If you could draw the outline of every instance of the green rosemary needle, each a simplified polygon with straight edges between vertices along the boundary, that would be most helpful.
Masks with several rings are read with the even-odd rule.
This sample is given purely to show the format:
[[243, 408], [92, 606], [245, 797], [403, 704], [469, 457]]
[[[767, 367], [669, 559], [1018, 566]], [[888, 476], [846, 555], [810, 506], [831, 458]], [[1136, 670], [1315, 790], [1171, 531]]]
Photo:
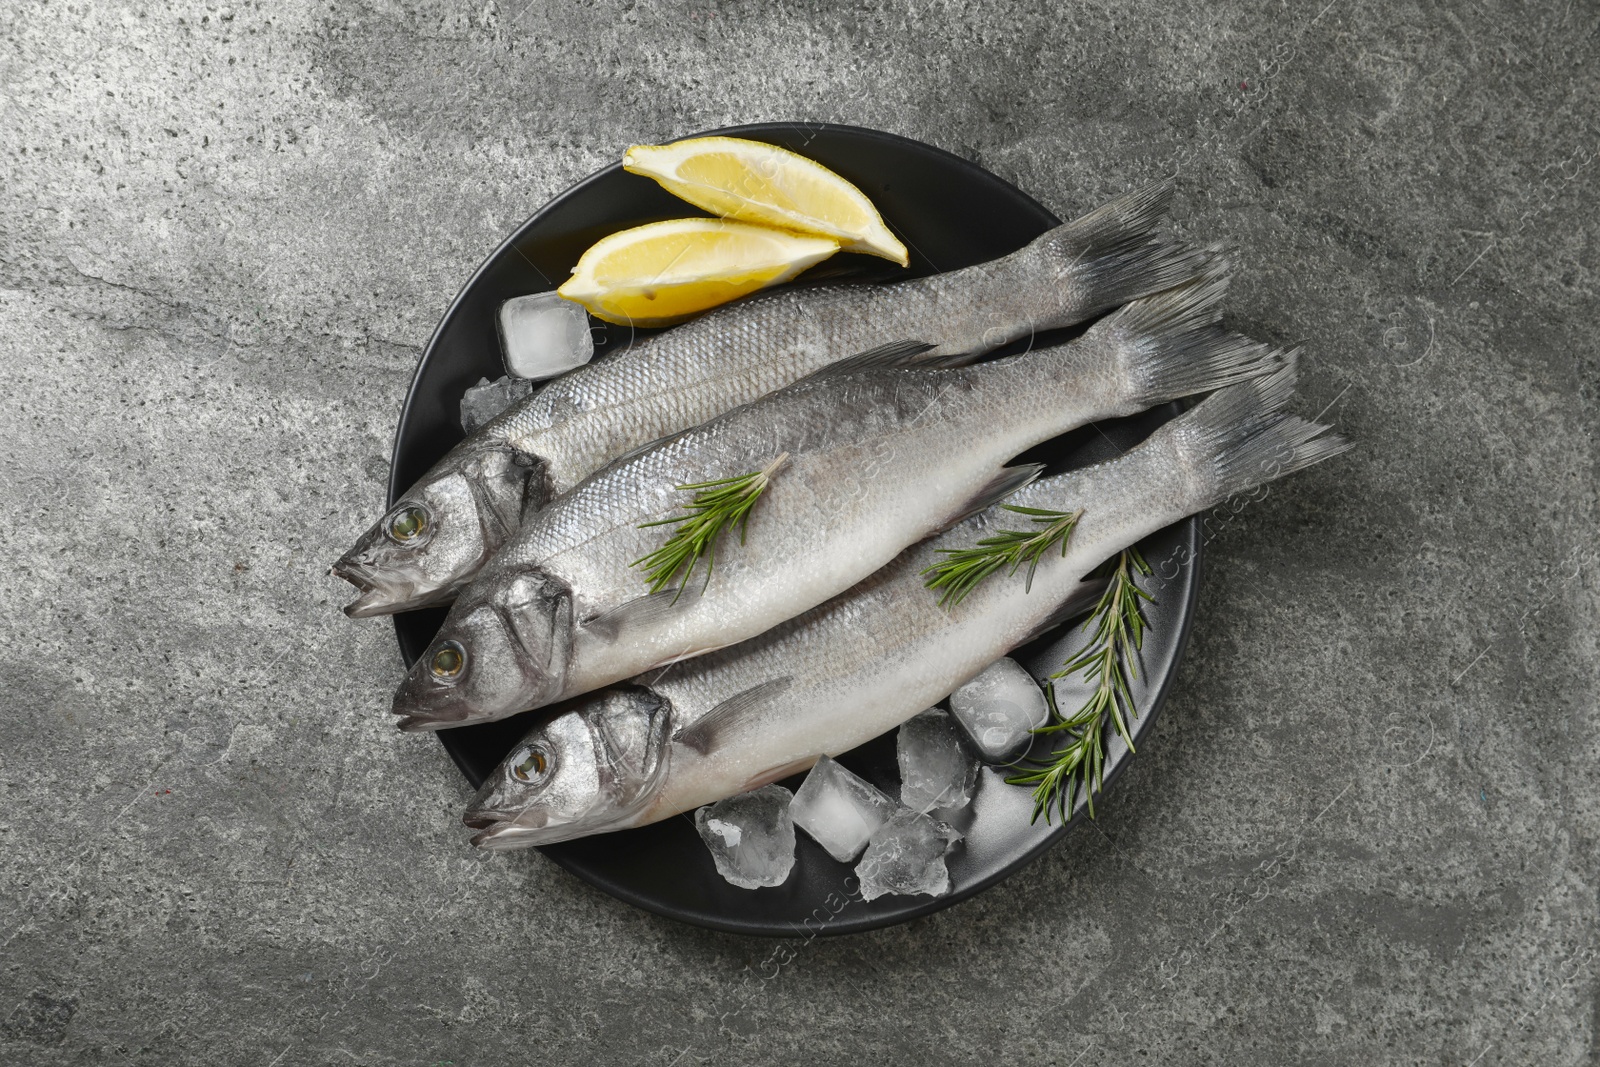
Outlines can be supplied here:
[[639, 529], [673, 524], [678, 527], [663, 546], [629, 565], [647, 567], [645, 578], [653, 594], [664, 589], [682, 573], [683, 582], [678, 591], [679, 596], [701, 557], [707, 560], [705, 583], [709, 584], [714, 565], [716, 543], [725, 529], [732, 525], [738, 525], [741, 545], [744, 541], [750, 511], [770, 483], [773, 475], [789, 457], [785, 451], [760, 471], [721, 480], [679, 485], [677, 489], [696, 493], [691, 502], [683, 506], [687, 514], [640, 524]]
[[1129, 548], [1097, 570], [1097, 575], [1108, 579], [1107, 587], [1083, 627], [1092, 634], [1088, 645], [1051, 677], [1063, 678], [1077, 672], [1094, 687], [1092, 694], [1072, 716], [1063, 715], [1056, 706], [1053, 685], [1047, 691], [1051, 721], [1035, 733], [1065, 735], [1065, 744], [1006, 780], [1012, 784], [1033, 786], [1034, 821], [1043, 813], [1048, 823], [1054, 810], [1064, 823], [1070, 816], [1081, 788], [1085, 793], [1090, 817], [1094, 818], [1094, 794], [1101, 789], [1105, 754], [1104, 731], [1108, 719], [1132, 752], [1134, 745], [1126, 722], [1139, 714], [1132, 695], [1132, 681], [1137, 677], [1138, 657], [1146, 627], [1142, 604], [1154, 599], [1137, 584], [1137, 576], [1147, 576], [1152, 572], [1136, 548]]
[[928, 589], [942, 590], [939, 604], [944, 607], [959, 604], [977, 585], [996, 571], [1009, 565], [1012, 574], [1025, 563], [1029, 564], [1025, 582], [1025, 591], [1029, 590], [1040, 559], [1051, 547], [1059, 545], [1064, 556], [1072, 533], [1083, 511], [1063, 512], [1006, 504], [1002, 504], [1003, 509], [1027, 516], [1043, 528], [1031, 532], [1004, 530], [979, 540], [974, 547], [955, 549], [939, 549], [945, 558], [924, 570]]

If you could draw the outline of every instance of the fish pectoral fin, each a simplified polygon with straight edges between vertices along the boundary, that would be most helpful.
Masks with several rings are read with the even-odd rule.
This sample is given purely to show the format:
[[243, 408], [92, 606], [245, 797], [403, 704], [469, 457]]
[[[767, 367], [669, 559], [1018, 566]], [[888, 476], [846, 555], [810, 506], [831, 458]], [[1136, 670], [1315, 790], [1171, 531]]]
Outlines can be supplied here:
[[664, 446], [670, 442], [686, 436], [692, 431], [692, 429], [674, 432], [646, 442], [615, 457], [608, 462], [603, 469], [609, 469], [619, 467], [625, 464], [630, 460], [648, 451]]
[[638, 673], [642, 675], [653, 671], [669, 669], [679, 663], [701, 656], [716, 652], [728, 647], [728, 644], [687, 649], [651, 664]]
[[792, 685], [793, 677], [783, 676], [759, 684], [737, 694], [720, 703], [705, 715], [675, 733], [672, 739], [705, 756], [725, 746], [745, 732], [768, 705]]
[[629, 629], [647, 628], [688, 607], [700, 595], [696, 589], [686, 589], [680, 598], [678, 589], [664, 589], [613, 606], [585, 619], [582, 624], [585, 630], [611, 641], [620, 641]]
[[762, 771], [747, 781], [741, 788], [741, 792], [747, 792], [781, 780], [810, 768], [816, 764], [817, 756], [799, 759]]
[[[554, 495], [549, 484], [546, 466], [543, 461], [532, 457], [528, 457], [529, 468], [520, 509], [519, 524], [527, 522], [548, 504]], [[519, 460], [523, 454], [519, 454]]]
[[1002, 468], [948, 519], [938, 532], [948, 529], [965, 519], [992, 506], [1034, 481], [1044, 469], [1044, 464], [1027, 464]]
[[898, 340], [843, 358], [820, 368], [807, 377], [814, 379], [860, 371], [919, 366], [943, 366], [939, 358], [925, 355], [938, 346], [926, 342], [911, 340]]
[[1092, 609], [1109, 584], [1109, 580], [1101, 578], [1082, 581], [1067, 598], [1034, 627], [1017, 645], [1027, 644], [1051, 630]]

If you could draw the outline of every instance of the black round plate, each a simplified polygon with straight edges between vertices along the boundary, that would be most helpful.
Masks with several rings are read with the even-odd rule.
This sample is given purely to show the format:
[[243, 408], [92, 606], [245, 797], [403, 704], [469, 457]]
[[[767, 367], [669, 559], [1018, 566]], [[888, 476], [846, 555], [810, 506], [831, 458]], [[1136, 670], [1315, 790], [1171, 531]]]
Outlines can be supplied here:
[[[1004, 784], [1002, 771], [984, 768], [975, 800], [954, 823], [966, 836], [949, 859], [953, 890], [943, 898], [890, 896], [861, 901], [850, 865], [837, 863], [800, 831], [795, 869], [781, 887], [745, 891], [722, 881], [688, 816], [643, 828], [546, 847], [545, 855], [589, 883], [629, 903], [682, 921], [732, 932], [765, 935], [840, 934], [893, 924], [943, 908], [984, 889], [1020, 868], [1063, 836], [1068, 826], [1033, 821], [1029, 791]], [[557, 197], [521, 226], [476, 272], [449, 308], [421, 358], [402, 414], [391, 465], [390, 503], [462, 437], [457, 415], [460, 398], [470, 383], [503, 374], [495, 325], [495, 309], [507, 298], [555, 288], [594, 240], [625, 227], [696, 213], [648, 178], [627, 174], [615, 163]], [[846, 126], [776, 123], [714, 131], [783, 145], [829, 167], [863, 189], [911, 250], [910, 275], [879, 259], [841, 254], [807, 275], [875, 280], [948, 271], [1005, 255], [1059, 221], [1037, 202], [991, 173], [942, 150], [886, 133]], [[1135, 697], [1142, 714], [1132, 726], [1135, 742], [1150, 730], [1182, 652], [1197, 593], [1201, 541], [1199, 520], [1190, 519], [1149, 538], [1139, 546], [1156, 572], [1146, 584], [1154, 596]], [[1179, 409], [1172, 407], [1082, 430], [1041, 447], [1028, 457], [1060, 469], [1102, 460], [1132, 446]], [[527, 728], [535, 714], [438, 734], [465, 777], [476, 787]], [[892, 733], [841, 757], [841, 762], [890, 794], [899, 795]], [[1064, 629], [1012, 654], [1040, 679], [1057, 669], [1082, 636]], [[408, 667], [426, 647], [444, 616], [438, 608], [395, 617], [402, 654]], [[595, 322], [599, 355], [624, 348], [636, 331]], [[1113, 734], [1104, 774], [1108, 786], [1128, 763], [1128, 749]], [[1075, 706], [1070, 686], [1057, 690], [1064, 711]], [[1030, 342], [1053, 343], [1071, 332]]]

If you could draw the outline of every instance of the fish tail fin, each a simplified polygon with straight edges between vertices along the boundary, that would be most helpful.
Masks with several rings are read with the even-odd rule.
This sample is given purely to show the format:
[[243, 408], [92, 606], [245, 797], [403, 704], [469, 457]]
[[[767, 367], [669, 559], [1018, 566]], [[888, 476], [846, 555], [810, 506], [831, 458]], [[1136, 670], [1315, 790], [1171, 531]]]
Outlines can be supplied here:
[[1122, 195], [1080, 218], [1048, 232], [1034, 243], [1055, 267], [1062, 280], [1072, 283], [1064, 288], [1071, 303], [1070, 321], [1080, 321], [1085, 317], [1184, 282], [1204, 270], [1210, 254], [1204, 249], [1150, 232], [1165, 215], [1176, 185], [1169, 177]]
[[1231, 263], [1226, 253], [1213, 250], [1203, 272], [1181, 285], [1131, 303], [1093, 327], [1115, 347], [1122, 372], [1120, 401], [1130, 413], [1178, 398], [1217, 389], [1276, 371], [1286, 363], [1282, 351], [1219, 327], [1221, 303], [1231, 281]]
[[1272, 374], [1221, 389], [1157, 432], [1170, 435], [1182, 469], [1188, 473], [1192, 498], [1186, 506], [1190, 512], [1208, 508], [1352, 449], [1353, 443], [1327, 426], [1292, 415], [1283, 410], [1293, 395], [1297, 369], [1291, 352], [1286, 365]]

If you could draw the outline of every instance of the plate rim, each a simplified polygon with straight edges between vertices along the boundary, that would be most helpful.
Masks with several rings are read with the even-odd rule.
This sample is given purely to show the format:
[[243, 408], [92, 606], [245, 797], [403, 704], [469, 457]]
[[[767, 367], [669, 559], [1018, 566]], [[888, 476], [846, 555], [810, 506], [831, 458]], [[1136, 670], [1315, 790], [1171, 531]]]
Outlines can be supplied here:
[[[899, 925], [964, 902], [1012, 876], [1058, 844], [1087, 814], [1081, 807], [1014, 860], [969, 885], [945, 895], [920, 899], [898, 912], [845, 919], [843, 909], [814, 931], [792, 923], [785, 929], [711, 915], [681, 912], [619, 884], [598, 880], [563, 854], [537, 849], [546, 858], [582, 882], [642, 911], [685, 924], [729, 934], [762, 938], [833, 937]], [[401, 442], [425, 373], [443, 336], [474, 288], [500, 257], [513, 249], [528, 230], [581, 192], [623, 170], [619, 159], [566, 187], [539, 207], [494, 247], [457, 291], [423, 347], [406, 390], [392, 444], [385, 510], [391, 507], [410, 485], [399, 483]], [[879, 141], [933, 154], [987, 182], [998, 183], [1056, 224], [1061, 221], [1036, 198], [980, 165], [936, 145], [874, 128], [826, 122], [774, 121], [718, 128], [676, 137], [664, 143], [709, 136], [750, 136], [766, 133], [816, 130]], [[1154, 728], [1185, 655], [1196, 613], [1203, 573], [1202, 517], [1194, 514], [1172, 525], [1181, 529], [1187, 552], [1183, 568], [1192, 570], [1173, 645], [1170, 668], [1154, 693], [1133, 734], [1136, 740], [1146, 737]], [[1106, 770], [1098, 796], [1105, 796], [1133, 760], [1133, 751]], [[465, 759], [446, 740], [444, 731], [438, 731], [439, 742], [469, 786], [473, 780]], [[403, 664], [407, 655], [396, 615], [396, 637]]]

